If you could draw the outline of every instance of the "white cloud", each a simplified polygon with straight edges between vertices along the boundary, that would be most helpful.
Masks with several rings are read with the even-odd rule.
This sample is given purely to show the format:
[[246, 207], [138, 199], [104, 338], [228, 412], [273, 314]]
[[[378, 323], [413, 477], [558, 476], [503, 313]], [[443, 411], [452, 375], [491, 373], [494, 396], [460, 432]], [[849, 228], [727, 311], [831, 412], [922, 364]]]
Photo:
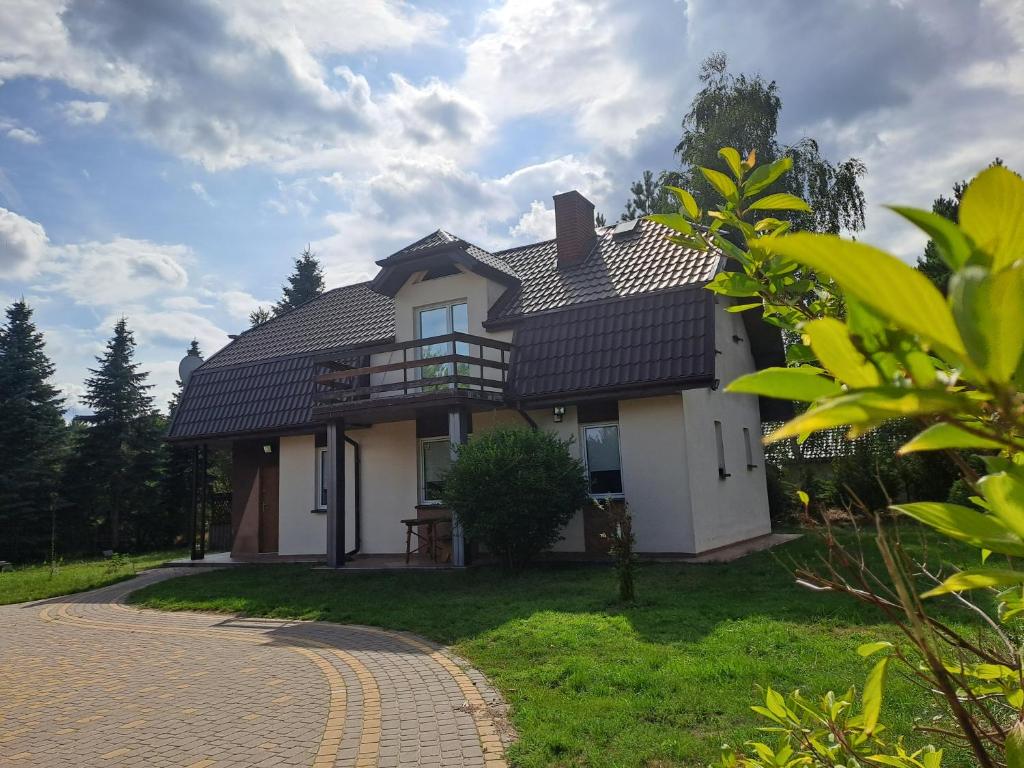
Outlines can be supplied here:
[[[651, 37], [659, 30], [655, 19], [644, 19], [638, 5], [580, 0], [552, 3], [545, 0], [525, 0], [521, 2], [505, 2], [487, 11], [482, 18], [482, 32], [467, 45], [466, 70], [459, 87], [484, 105], [492, 120], [536, 114], [564, 115], [571, 120], [578, 134], [592, 142], [622, 148], [664, 115], [669, 104], [666, 71], [651, 77], [643, 64], [657, 44]], [[664, 25], [678, 20], [678, 9], [656, 9], [651, 5], [650, 14], [665, 13]]]
[[163, 294], [181, 292], [188, 284], [188, 274], [184, 264], [192, 260], [191, 249], [181, 245], [167, 245], [129, 238], [117, 238], [106, 242], [90, 242], [52, 247], [48, 254], [48, 260], [43, 269], [48, 279], [42, 290], [58, 291], [72, 298], [76, 303], [86, 306], [121, 308], [139, 300]]
[[0, 208], [0, 277], [15, 278], [28, 277], [34, 273], [45, 256], [48, 246], [48, 238], [41, 225], [4, 208]]
[[275, 303], [272, 299], [261, 300], [246, 291], [238, 290], [228, 290], [210, 293], [211, 300], [216, 301], [232, 319], [243, 322], [247, 322], [251, 312], [261, 306], [268, 307]]
[[0, 132], [9, 139], [16, 141], [20, 143], [33, 145], [41, 143], [42, 139], [35, 130], [16, 121], [5, 117], [0, 117]]
[[511, 227], [509, 231], [512, 237], [517, 239], [541, 241], [554, 237], [555, 231], [555, 225], [554, 210], [546, 207], [544, 203], [538, 200], [533, 200], [529, 210], [522, 214], [517, 223]]
[[72, 125], [95, 124], [102, 122], [106, 119], [109, 109], [109, 103], [102, 101], [94, 101], [72, 100], [62, 104], [62, 112], [66, 120]]
[[216, 207], [216, 202], [208, 193], [203, 184], [197, 181], [191, 183], [190, 188], [195, 195], [206, 204], [212, 207]]

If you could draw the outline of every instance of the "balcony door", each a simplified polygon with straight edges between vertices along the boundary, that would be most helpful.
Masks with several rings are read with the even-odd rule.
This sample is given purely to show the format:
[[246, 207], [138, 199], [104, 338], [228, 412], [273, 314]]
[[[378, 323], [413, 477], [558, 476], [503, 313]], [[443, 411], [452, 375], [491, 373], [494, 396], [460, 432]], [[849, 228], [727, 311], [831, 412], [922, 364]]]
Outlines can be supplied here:
[[[426, 339], [458, 332], [469, 333], [468, 308], [465, 300], [416, 309], [416, 333], [418, 339]], [[450, 342], [442, 342], [418, 347], [417, 352], [419, 359], [426, 361], [432, 358], [441, 357], [452, 354], [469, 355], [469, 344], [457, 341], [454, 345]], [[425, 379], [451, 376], [453, 372], [452, 363], [424, 364], [419, 370], [419, 378]], [[462, 375], [468, 375], [468, 366], [460, 363], [457, 371]], [[444, 384], [437, 387], [443, 388]]]

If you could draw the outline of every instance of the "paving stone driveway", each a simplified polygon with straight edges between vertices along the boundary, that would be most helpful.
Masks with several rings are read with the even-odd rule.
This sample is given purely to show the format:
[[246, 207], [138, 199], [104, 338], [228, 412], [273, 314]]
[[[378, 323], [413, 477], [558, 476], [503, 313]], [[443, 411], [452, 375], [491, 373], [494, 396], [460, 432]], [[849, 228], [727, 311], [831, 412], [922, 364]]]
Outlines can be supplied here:
[[101, 590], [39, 602], [0, 607], [0, 766], [139, 766], [197, 768], [256, 766], [435, 766], [503, 767], [503, 705], [481, 675], [436, 646], [414, 636], [366, 628], [314, 622], [288, 622], [195, 613], [169, 613], [131, 608], [123, 603], [124, 595], [140, 586], [181, 574], [165, 568]]

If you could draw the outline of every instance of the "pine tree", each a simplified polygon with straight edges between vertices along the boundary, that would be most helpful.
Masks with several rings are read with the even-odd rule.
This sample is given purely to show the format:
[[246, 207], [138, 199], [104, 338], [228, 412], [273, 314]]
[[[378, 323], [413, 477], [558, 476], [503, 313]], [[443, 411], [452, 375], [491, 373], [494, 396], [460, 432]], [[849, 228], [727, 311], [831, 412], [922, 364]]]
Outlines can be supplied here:
[[250, 327], [254, 328], [270, 320], [273, 315], [270, 310], [263, 306], [259, 306], [249, 314]]
[[95, 522], [104, 521], [108, 527], [110, 548], [116, 550], [121, 546], [127, 514], [134, 517], [143, 512], [139, 505], [153, 504], [153, 496], [146, 493], [154, 471], [147, 457], [139, 454], [159, 453], [161, 448], [159, 428], [156, 421], [147, 373], [139, 371], [139, 364], [134, 361], [136, 342], [123, 317], [115, 325], [105, 353], [96, 359], [100, 366], [89, 371], [93, 375], [86, 380], [86, 394], [82, 400], [93, 409], [92, 425], [86, 430], [80, 448], [88, 454], [93, 475], [80, 479], [89, 486], [87, 496]]
[[288, 284], [283, 287], [283, 297], [273, 308], [274, 314], [279, 315], [308, 301], [320, 295], [324, 289], [323, 267], [308, 245], [294, 262], [294, 272], [288, 279]]
[[645, 169], [641, 179], [632, 183], [630, 190], [632, 197], [626, 204], [624, 213], [620, 217], [620, 221], [628, 221], [655, 213], [665, 213], [676, 212], [678, 204], [675, 197], [664, 187], [666, 175], [664, 171], [656, 180], [653, 172]]
[[66, 443], [66, 428], [63, 418], [63, 399], [50, 381], [55, 368], [45, 353], [43, 336], [32, 323], [32, 310], [23, 299], [13, 303], [6, 311], [7, 323], [0, 331], [0, 444], [7, 449], [0, 467], [0, 559], [19, 560], [42, 557], [47, 551], [51, 530], [51, 510], [56, 501], [57, 478]]

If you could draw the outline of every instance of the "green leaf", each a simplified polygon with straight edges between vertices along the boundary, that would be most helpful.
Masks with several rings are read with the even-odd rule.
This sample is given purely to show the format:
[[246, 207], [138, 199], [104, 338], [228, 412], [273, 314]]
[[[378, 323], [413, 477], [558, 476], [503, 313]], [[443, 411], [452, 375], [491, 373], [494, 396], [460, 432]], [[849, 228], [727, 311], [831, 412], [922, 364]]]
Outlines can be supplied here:
[[860, 645], [857, 649], [857, 653], [863, 657], [868, 657], [880, 651], [893, 647], [893, 643], [886, 641], [876, 641], [874, 642], [867, 643]]
[[810, 367], [788, 368], [780, 367], [771, 367], [737, 378], [726, 387], [726, 392], [753, 394], [782, 399], [809, 402], [843, 393], [841, 387], [832, 380], [821, 375], [821, 369]]
[[1012, 586], [1024, 584], [1024, 572], [1005, 569], [967, 569], [951, 576], [945, 580], [938, 586], [922, 594], [925, 598], [956, 592], [966, 591], [983, 588]]
[[852, 387], [873, 387], [881, 383], [878, 373], [870, 363], [853, 345], [848, 330], [844, 324], [832, 318], [823, 318], [809, 322], [803, 326], [802, 331], [808, 337], [813, 351], [822, 364], [839, 380]]
[[763, 306], [762, 302], [757, 302], [751, 303], [733, 305], [726, 307], [725, 312], [738, 313], [750, 310], [751, 309], [760, 308]]
[[670, 213], [668, 214], [651, 214], [646, 217], [649, 220], [667, 227], [675, 231], [688, 235], [693, 233], [693, 227], [690, 221], [680, 213]]
[[990, 256], [992, 271], [998, 271], [1024, 255], [1024, 180], [1004, 167], [995, 166], [987, 169], [973, 179], [963, 194], [958, 215], [961, 229], [972, 239], [976, 247]]
[[700, 209], [691, 193], [681, 188], [673, 186], [666, 185], [666, 188], [676, 196], [680, 203], [684, 212], [690, 219], [695, 220], [700, 217]]
[[718, 155], [724, 160], [735, 177], [739, 180], [742, 176], [742, 160], [740, 154], [735, 148], [729, 147], [723, 147], [718, 151]]
[[994, 474], [987, 475], [979, 480], [977, 485], [994, 515], [999, 518], [1004, 525], [1024, 540], [1024, 482], [1016, 474], [1004, 471]]
[[735, 183], [724, 174], [718, 171], [700, 166], [699, 170], [705, 178], [726, 200], [738, 204], [738, 191]]
[[775, 193], [759, 199], [751, 203], [747, 208], [748, 211], [759, 210], [791, 210], [796, 211], [811, 212], [810, 206], [802, 199], [794, 195], [787, 193]]
[[[1002, 446], [999, 442], [974, 435], [964, 431], [953, 424], [945, 423], [940, 423], [931, 426], [922, 431], [901, 447], [898, 452], [902, 455], [914, 452], [950, 449], [997, 449]], [[979, 423], [974, 422], [979, 430], [984, 427]]]
[[862, 697], [862, 702], [865, 733], [870, 734], [874, 732], [877, 726], [883, 698], [885, 676], [890, 657], [884, 657], [873, 667], [866, 680]]
[[804, 507], [808, 506], [810, 502], [810, 498], [808, 493], [802, 490], [797, 490], [796, 494], [801, 503]]
[[715, 293], [728, 296], [744, 298], [758, 295], [761, 286], [759, 282], [743, 273], [735, 272], [721, 272], [707, 284], [707, 288]]
[[1003, 554], [1018, 556], [1024, 555], [1024, 542], [996, 518], [956, 504], [935, 502], [917, 502], [905, 504], [894, 505], [892, 509], [915, 519], [950, 537], [967, 543], [978, 548], [988, 549]]
[[745, 197], [750, 197], [765, 189], [785, 173], [792, 168], [793, 163], [792, 158], [787, 156], [768, 165], [762, 165], [752, 172], [744, 185], [744, 191]]
[[971, 241], [956, 224], [943, 216], [933, 212], [904, 206], [888, 206], [891, 210], [904, 217], [926, 233], [936, 245], [939, 255], [951, 270], [956, 271], [966, 263], [973, 249]]
[[968, 266], [955, 273], [950, 282], [949, 294], [954, 317], [970, 358], [995, 382], [1006, 383], [1013, 377], [1024, 350], [1024, 265], [1019, 264], [996, 273], [991, 273], [983, 267]]
[[1005, 756], [1007, 768], [1024, 768], [1024, 723], [1018, 720], [1009, 731], [1006, 737], [1005, 744]]
[[965, 350], [951, 312], [940, 292], [924, 275], [896, 258], [876, 248], [830, 235], [799, 233], [778, 238], [759, 238], [758, 246], [791, 259], [833, 278], [843, 290], [901, 328], [931, 341], [958, 356], [964, 355]]

